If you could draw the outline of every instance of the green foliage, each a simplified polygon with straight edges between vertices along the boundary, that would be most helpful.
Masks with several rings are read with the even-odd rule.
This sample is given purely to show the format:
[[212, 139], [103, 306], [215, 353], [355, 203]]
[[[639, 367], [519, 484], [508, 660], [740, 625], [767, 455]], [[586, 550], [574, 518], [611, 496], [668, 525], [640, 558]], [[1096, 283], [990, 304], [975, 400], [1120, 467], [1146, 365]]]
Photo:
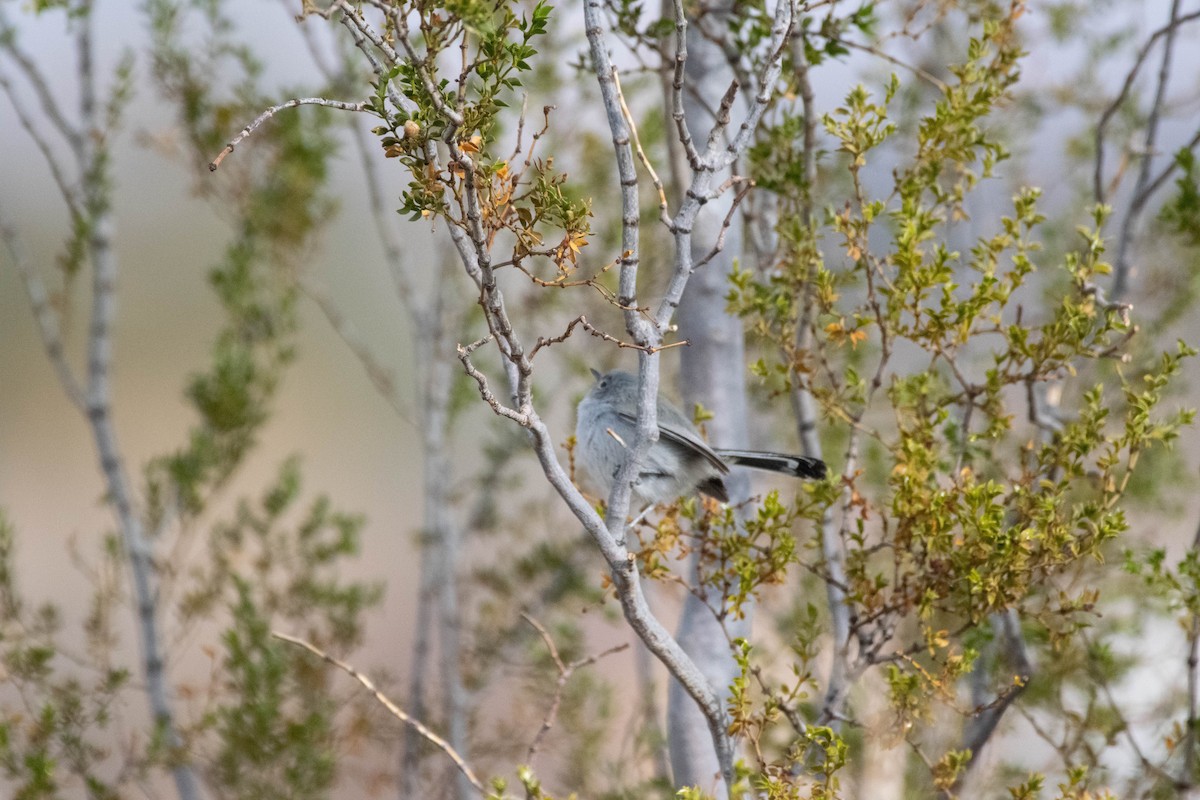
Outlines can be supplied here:
[[180, 606], [186, 618], [207, 619], [226, 606], [233, 621], [222, 637], [224, 652], [219, 700], [206, 714], [203, 726], [217, 735], [214, 780], [230, 797], [326, 797], [337, 773], [341, 725], [335, 717], [342, 704], [332, 690], [328, 667], [314, 664], [302, 651], [271, 638], [271, 629], [277, 628], [339, 653], [360, 644], [364, 612], [381, 600], [382, 586], [341, 579], [341, 566], [358, 551], [362, 518], [334, 511], [328, 499], [320, 496], [290, 526], [285, 521], [296, 514], [302, 491], [297, 461], [285, 462], [275, 482], [255, 505], [242, 501], [233, 520], [215, 527], [209, 543], [209, 567], [200, 571]]
[[[908, 789], [957, 793], [974, 756], [944, 724], [949, 715], [975, 718], [1015, 697], [1071, 730], [1054, 777], [1022, 774], [1007, 790], [1013, 798], [1105, 796], [1102, 755], [1130, 726], [1106, 693], [1131, 665], [1109, 639], [1120, 627], [1095, 613], [1102, 601], [1093, 572], [1125, 534], [1132, 483], [1152, 448], [1171, 443], [1192, 413], [1162, 411], [1192, 349], [1139, 345], [1128, 308], [1105, 297], [1110, 208], [1097, 204], [1066, 246], [1047, 246], [1054, 235], [1035, 188], [1019, 189], [1004, 214], [977, 213], [972, 195], [1009, 156], [995, 120], [1020, 76], [1022, 3], [939, 4], [932, 27], [954, 12], [970, 24], [935, 98], [909, 127], [902, 104], [920, 100], [895, 74], [875, 92], [858, 85], [828, 114], [814, 109], [809, 71], [909, 31], [923, 4], [893, 32], [875, 4], [805, 7], [745, 170], [775, 224], [774, 239], [732, 276], [727, 303], [745, 322], [758, 350], [752, 369], [768, 394], [803, 393], [815, 400], [831, 475], [787, 502], [773, 491], [739, 514], [690, 498], [668, 508], [643, 530], [636, 556], [641, 575], [702, 593], [719, 621], [735, 620], [779, 586], [795, 592], [779, 636], [732, 642], [739, 674], [728, 689], [729, 733], [746, 745], [733, 796], [834, 798], [857, 770], [864, 739], [821, 657], [847, 657], [848, 681], [874, 671], [887, 691], [887, 724], [915, 753]], [[367, 101], [383, 153], [406, 172], [399, 213], [440, 221], [472, 238], [476, 269], [494, 247], [512, 248], [504, 260], [543, 286], [569, 287], [591, 233], [592, 197], [611, 187], [611, 165], [591, 157], [573, 181], [552, 157], [533, 153], [551, 123], [504, 156], [499, 144], [515, 98], [528, 88], [551, 41], [549, 4], [408, 0], [380, 17], [385, 44]], [[275, 626], [341, 652], [361, 642], [363, 612], [379, 600], [381, 588], [341, 578], [338, 569], [357, 552], [362, 519], [336, 511], [323, 496], [302, 509], [299, 468], [290, 460], [258, 502], [241, 501], [231, 520], [211, 528], [207, 566], [183, 574], [182, 618], [187, 625], [228, 614], [214, 699], [187, 742], [212, 764], [212, 781], [224, 795], [247, 797], [324, 797], [333, 785], [349, 729], [367, 729], [356, 709], [345, 710], [325, 669], [271, 638]], [[293, 271], [333, 207], [323, 191], [334, 146], [327, 113], [313, 109], [277, 115], [230, 167], [243, 172], [205, 189], [233, 220], [233, 241], [209, 278], [225, 317], [208, 366], [185, 391], [199, 419], [182, 446], [145, 468], [149, 528], [189, 532], [255, 445], [294, 349], [297, 298]], [[0, 619], [4, 666], [28, 696], [24, 714], [0, 723], [0, 766], [26, 797], [56, 797], [69, 780], [100, 798], [116, 795], [98, 774], [107, 706], [126, 682], [115, 667], [89, 683], [63, 677], [54, 608], [26, 612], [11, 579], [11, 532], [0, 522]], [[564, 538], [503, 549], [474, 574], [472, 689], [483, 689], [512, 661], [532, 665], [510, 724], [518, 730], [558, 672], [541, 639], [515, 617], [518, 606], [544, 616], [565, 661], [588, 652], [579, 611], [604, 602], [591, 552]], [[258, 86], [262, 70], [216, 2], [151, 0], [154, 75], [179, 106], [181, 129], [198, 163], [212, 156], [239, 125], [279, 98]], [[515, 774], [524, 797], [551, 798], [542, 782], [556, 779], [592, 795], [662, 792], [597, 759], [614, 715], [606, 685], [585, 671], [565, 686], [558, 723], [567, 765], [550, 778], [522, 765]], [[1177, 559], [1130, 549], [1126, 568], [1198, 639], [1200, 571], [1194, 549]], [[765, 63], [773, 20], [765, 2], [734, 3], [723, 44], [740, 77]], [[606, 4], [617, 33], [641, 55], [670, 43], [676, 24], [639, 0]], [[109, 210], [109, 164], [101, 157], [61, 260], [67, 279], [81, 271], [95, 214]], [[1180, 152], [1178, 191], [1159, 219], [1187, 247], [1198, 242], [1195, 158]], [[999, 655], [998, 619], [1011, 613], [1041, 666], [1032, 680]], [[90, 649], [102, 654], [113, 647], [107, 612], [118, 593], [105, 583], [87, 622]], [[115, 126], [133, 85], [128, 60], [118, 68], [107, 117]], [[496, 480], [492, 473], [471, 524], [494, 533]], [[1049, 10], [1055, 32], [1065, 36], [1080, 13], [1061, 4]], [[1177, 720], [1167, 748], [1195, 739], [1195, 720]], [[834, 642], [829, 627], [838, 603], [846, 604], [847, 639]], [[648, 150], [662, 149], [665, 118], [641, 129]], [[968, 708], [959, 700], [967, 677], [990, 698]], [[178, 757], [156, 740], [140, 767]], [[608, 144], [585, 130], [577, 143], [585, 153]], [[500, 473], [515, 446], [488, 463]], [[809, 600], [823, 588], [833, 612]], [[493, 797], [509, 797], [504, 780], [495, 780]]]
[[[286, 524], [301, 499], [298, 461], [284, 462], [277, 479], [256, 507], [242, 500], [234, 520], [213, 528], [208, 566], [199, 569], [180, 603], [184, 620], [195, 621], [230, 611], [233, 626], [225, 633], [225, 679], [216, 706], [207, 713], [204, 726], [217, 732], [216, 781], [234, 796], [325, 797], [336, 773], [337, 708], [324, 671], [269, 637], [270, 625], [284, 625], [322, 647], [349, 648], [360, 641], [363, 612], [380, 600], [382, 587], [339, 579], [340, 566], [357, 552], [363, 519], [334, 510], [328, 498], [318, 497], [293, 525]], [[147, 471], [147, 493], [153, 518], [181, 514], [185, 524], [198, 515], [253, 448], [293, 351], [298, 290], [292, 274], [334, 208], [324, 191], [334, 146], [328, 112], [278, 115], [268, 136], [257, 135], [254, 148], [229, 166], [235, 175], [211, 191], [235, 224], [224, 261], [210, 271], [210, 283], [227, 318], [214, 344], [211, 368], [191, 379], [186, 394], [200, 417], [183, 449], [152, 462]], [[231, 120], [248, 117], [270, 104], [257, 83], [262, 69], [247, 49], [231, 39], [232, 25], [218, 2], [180, 3], [157, 1], [149, 5], [154, 36], [154, 72], [162, 90], [180, 106], [180, 121], [198, 162], [211, 157], [227, 134]], [[210, 29], [203, 51], [183, 42], [184, 29], [199, 24]], [[210, 75], [235, 71], [232, 96], [222, 96]]]
[[1181, 174], [1175, 181], [1177, 192], [1163, 207], [1160, 213], [1160, 218], [1189, 245], [1194, 246], [1200, 244], [1200, 176], [1197, 166], [1195, 154], [1189, 149], [1181, 149], [1174, 155]]
[[249, 798], [326, 798], [337, 770], [332, 721], [336, 708], [323, 682], [307, 681], [294, 649], [270, 638], [270, 624], [253, 596], [250, 582], [234, 579], [238, 600], [232, 609], [233, 627], [225, 633], [225, 683], [236, 702], [211, 711], [221, 744], [215, 760], [213, 778], [227, 796]]
[[[293, 353], [297, 288], [291, 273], [333, 208], [324, 191], [329, 159], [334, 152], [328, 113], [279, 115], [270, 136], [257, 138], [255, 148], [231, 167], [242, 171], [223, 190], [209, 189], [232, 217], [235, 233], [222, 262], [212, 269], [208, 278], [227, 318], [213, 346], [211, 367], [190, 380], [186, 395], [200, 418], [181, 450], [150, 462], [146, 470], [147, 493], [153, 522], [176, 513], [195, 517], [204, 507], [211, 492], [223, 485], [255, 444], [257, 435], [269, 415], [270, 403]], [[157, 0], [149, 5], [153, 27], [155, 76], [165, 94], [180, 102], [180, 120], [197, 157], [215, 152], [228, 127], [226, 119], [250, 115], [269, 102], [254, 87], [260, 68], [244, 49], [229, 40], [230, 23], [221, 13], [220, 4], [199, 3], [197, 15], [189, 14], [187, 4]], [[221, 68], [233, 66], [243, 74], [234, 100], [219, 99], [209, 76]], [[185, 26], [196, 23], [195, 16], [214, 31], [201, 54], [181, 43]]]
[[[186, 596], [181, 606], [186, 615], [208, 616], [217, 603], [234, 603], [230, 592], [235, 590], [239, 606], [252, 598], [256, 607], [275, 620], [297, 626], [291, 630], [321, 647], [345, 649], [360, 643], [362, 611], [379, 601], [382, 587], [352, 581], [345, 584], [337, 575], [343, 560], [358, 553], [363, 517], [335, 511], [327, 497], [317, 497], [293, 525], [287, 525], [288, 514], [294, 514], [302, 496], [298, 460], [290, 459], [281, 466], [277, 479], [256, 505], [241, 500], [233, 520], [215, 526], [210, 537], [208, 566], [196, 572], [195, 586]], [[253, 589], [248, 594], [237, 586], [242, 584]]]
[[[1118, 365], [1081, 388], [1073, 413], [1061, 420], [1040, 398], [1038, 384], [1054, 384], [1126, 356], [1134, 329], [1125, 306], [1107, 302], [1096, 283], [1110, 271], [1103, 259], [1106, 207], [1093, 209], [1091, 225], [1078, 228], [1077, 246], [1056, 263], [1040, 258], [1038, 190], [1024, 188], [1013, 199], [1012, 210], [964, 254], [949, 248], [954, 224], [966, 218], [969, 194], [1008, 154], [985, 123], [1017, 79], [1020, 52], [1010, 16], [984, 21], [938, 101], [914, 128], [914, 142], [902, 142], [891, 104], [900, 84], [894, 76], [877, 102], [860, 86], [822, 120], [851, 179], [849, 202], [828, 201], [823, 214], [813, 210], [811, 121], [798, 112], [780, 111], [750, 155], [764, 186], [777, 195], [779, 246], [771, 262], [733, 274], [728, 307], [743, 317], [764, 348], [752, 371], [777, 392], [801, 388], [818, 401], [828, 442], [841, 442], [847, 494], [815, 490], [794, 512], [820, 525], [830, 504], [846, 503], [838, 534], [845, 556], [847, 602], [860, 665], [882, 664], [896, 721], [915, 732], [934, 726], [938, 700], [954, 706], [955, 684], [972, 670], [979, 656], [968, 635], [1000, 612], [1015, 608], [1059, 650], [1087, 624], [1099, 594], [1080, 576], [1128, 526], [1121, 502], [1142, 451], [1173, 440], [1191, 412], [1161, 413], [1166, 388], [1192, 350], [1184, 345], [1128, 372]], [[954, 790], [970, 761], [970, 752], [949, 749], [929, 761], [929, 779], [940, 791]], [[1028, 314], [1022, 296], [1038, 271], [1062, 274], [1043, 283], [1061, 288], [1039, 319]], [[795, 689], [749, 704], [745, 686], [734, 685], [735, 719], [746, 721]], [[867, 480], [860, 451], [873, 442], [885, 461], [881, 481]], [[800, 563], [833, 582], [820, 550], [799, 545]], [[907, 151], [898, 165], [889, 164], [891, 192], [880, 192], [871, 167]], [[813, 645], [811, 632], [795, 638], [801, 656]]]
[[[553, 160], [534, 159], [533, 150], [544, 130], [529, 144], [523, 166], [491, 154], [497, 139], [498, 117], [537, 54], [534, 44], [546, 36], [552, 6], [538, 1], [526, 15], [518, 16], [510, 4], [466, 2], [439, 7], [430, 17], [424, 3], [411, 4], [421, 15], [420, 33], [411, 35], [420, 57], [401, 60], [381, 71], [367, 105], [382, 123], [374, 129], [386, 157], [399, 159], [411, 178], [397, 211], [413, 220], [437, 217], [475, 236], [480, 233], [489, 241], [506, 232], [514, 241], [512, 264], [529, 272], [521, 263], [528, 258], [548, 258], [555, 266], [559, 283], [574, 273], [579, 252], [588, 242], [591, 212], [588, 201], [564, 191], [565, 175], [552, 171]], [[467, 56], [459, 74], [444, 78], [437, 65], [441, 54], [461, 49]], [[449, 144], [449, 167], [439, 173], [429, 160], [439, 141]], [[391, 107], [392, 92], [398, 92], [407, 103], [402, 111]], [[394, 33], [408, 40], [410, 32], [405, 28]], [[402, 9], [389, 25], [408, 12]], [[519, 156], [522, 142], [512, 155]]]
[[715, 511], [695, 498], [689, 498], [667, 511], [655, 525], [653, 538], [639, 549], [637, 556], [641, 573], [652, 578], [664, 578], [670, 575], [671, 560], [696, 554], [697, 588], [712, 594], [714, 611], [722, 620], [743, 618], [743, 609], [750, 599], [759, 597], [766, 587], [783, 583], [790, 568], [799, 561], [793, 529], [798, 515], [797, 508], [781, 501], [777, 492], [770, 492], [749, 518], [739, 520], [730, 506]]
[[[113, 780], [108, 762], [115, 752], [109, 743], [118, 731], [113, 712], [129, 682], [129, 674], [123, 667], [105, 666], [103, 659], [83, 670], [74, 668], [60, 641], [61, 627], [57, 606], [48, 605], [29, 611], [24, 606], [14, 568], [16, 533], [0, 511], [0, 668], [5, 676], [6, 694], [0, 702], [0, 771], [15, 800], [46, 800], [70, 797], [81, 789], [97, 800], [111, 800], [120, 796], [121, 779]], [[137, 774], [143, 765], [128, 764], [129, 774]], [[111, 657], [111, 647], [103, 651]]]

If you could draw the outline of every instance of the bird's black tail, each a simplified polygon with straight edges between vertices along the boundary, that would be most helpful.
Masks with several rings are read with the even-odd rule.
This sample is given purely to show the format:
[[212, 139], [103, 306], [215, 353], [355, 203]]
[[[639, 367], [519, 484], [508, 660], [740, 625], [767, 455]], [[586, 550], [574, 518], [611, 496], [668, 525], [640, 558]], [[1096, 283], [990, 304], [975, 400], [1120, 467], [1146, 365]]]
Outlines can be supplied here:
[[826, 465], [822, 460], [803, 456], [757, 451], [731, 450], [717, 450], [718, 455], [730, 464], [785, 474], [800, 478], [823, 479], [828, 471]]

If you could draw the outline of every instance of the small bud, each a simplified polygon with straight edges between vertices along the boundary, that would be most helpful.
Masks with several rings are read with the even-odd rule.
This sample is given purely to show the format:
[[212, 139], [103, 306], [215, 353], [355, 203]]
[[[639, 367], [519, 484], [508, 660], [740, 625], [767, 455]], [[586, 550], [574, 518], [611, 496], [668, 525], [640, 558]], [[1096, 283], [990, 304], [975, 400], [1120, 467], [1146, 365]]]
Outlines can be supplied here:
[[403, 129], [404, 135], [406, 139], [413, 139], [417, 137], [420, 132], [420, 126], [414, 121], [410, 119], [404, 123]]

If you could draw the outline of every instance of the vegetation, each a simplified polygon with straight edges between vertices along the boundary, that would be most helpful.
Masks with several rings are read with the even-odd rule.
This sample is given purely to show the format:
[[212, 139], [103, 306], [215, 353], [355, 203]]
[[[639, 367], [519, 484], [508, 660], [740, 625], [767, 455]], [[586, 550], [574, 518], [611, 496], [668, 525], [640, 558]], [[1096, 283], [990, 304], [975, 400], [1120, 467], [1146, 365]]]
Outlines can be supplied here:
[[[1186, 455], [1170, 447], [1190, 423], [1186, 317], [1196, 301], [1196, 135], [1168, 141], [1165, 121], [1194, 125], [1169, 89], [1178, 35], [1200, 17], [1174, 4], [1160, 29], [1111, 34], [1099, 8], [1011, 3], [673, 3], [305, 2], [297, 20], [321, 82], [269, 87], [256, 38], [221, 1], [150, 0], [141, 11], [151, 37], [106, 79], [98, 74], [92, 1], [0, 6], [0, 88], [49, 164], [67, 211], [59, 263], [34, 264], [0, 206], [0, 232], [63, 390], [89, 425], [116, 525], [81, 558], [94, 595], [79, 635], [54, 604], [30, 610], [13, 559], [28, 538], [0, 515], [0, 660], [11, 685], [0, 697], [0, 766], [15, 798], [124, 797], [144, 791], [199, 797], [327, 797], [381, 791], [406, 797], [1178, 797], [1200, 782], [1200, 540], [1180, 544], [1151, 533], [1171, 515], [1183, 515]], [[131, 468], [112, 418], [111, 331], [118, 264], [112, 151], [137, 74], [151, 75], [199, 189], [228, 223], [231, 237], [209, 279], [223, 316], [208, 366], [183, 387], [197, 420], [178, 447]], [[373, 608], [394, 586], [346, 576], [369, 520], [302, 492], [300, 458], [286, 459], [266, 490], [246, 487], [240, 471], [267, 427], [295, 357], [300, 303], [315, 302], [385, 397], [420, 427], [423, 509], [406, 513], [422, 536], [407, 686], [355, 657]], [[638, 461], [652, 445], [660, 372], [679, 355], [685, 397], [716, 442], [778, 441], [830, 463], [829, 477], [802, 485], [731, 478], [729, 506], [692, 496], [646, 512], [632, 501]], [[413, 333], [408, 343], [366, 343], [305, 270], [334, 209], [334, 165], [341, 149], [357, 150], [385, 264]], [[638, 433], [608, 498], [589, 495], [561, 421], [589, 366], [631, 362], [640, 374]], [[1030, 138], [1065, 122], [1026, 65], [1077, 44], [1083, 75], [1117, 62], [1121, 80], [1094, 86], [1064, 66], [1056, 96], [1087, 120], [1056, 156], [1071, 174], [1051, 195], [1029, 180], [1047, 146]], [[80, 80], [73, 108], [21, 42], [26, 18], [60, 19], [73, 39]], [[1146, 642], [1172, 619], [1177, 680], [1146, 686]], [[64, 343], [65, 297], [89, 301], [86, 369], [77, 371]], [[416, 375], [399, 382], [373, 353], [410, 351]], [[202, 692], [176, 675], [200, 650], [213, 676]], [[601, 669], [631, 644], [637, 675], [609, 682]], [[150, 712], [117, 747], [115, 729], [140, 701]], [[426, 234], [439, 255], [426, 264], [405, 244]], [[126, 605], [135, 619], [137, 643], [115, 632]], [[246, 495], [221, 522], [224, 495]]]

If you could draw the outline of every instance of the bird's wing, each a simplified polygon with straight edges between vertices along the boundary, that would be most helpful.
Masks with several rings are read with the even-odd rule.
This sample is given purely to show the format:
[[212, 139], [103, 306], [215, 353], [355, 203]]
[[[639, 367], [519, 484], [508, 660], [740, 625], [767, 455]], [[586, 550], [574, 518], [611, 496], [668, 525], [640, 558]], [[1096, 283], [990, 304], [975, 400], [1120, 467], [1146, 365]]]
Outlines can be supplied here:
[[[721, 474], [729, 473], [729, 467], [713, 449], [693, 432], [689, 430], [659, 422], [660, 439], [669, 442], [701, 456], [716, 468]], [[619, 412], [620, 417], [632, 425], [636, 425], [636, 416], [623, 412]]]

